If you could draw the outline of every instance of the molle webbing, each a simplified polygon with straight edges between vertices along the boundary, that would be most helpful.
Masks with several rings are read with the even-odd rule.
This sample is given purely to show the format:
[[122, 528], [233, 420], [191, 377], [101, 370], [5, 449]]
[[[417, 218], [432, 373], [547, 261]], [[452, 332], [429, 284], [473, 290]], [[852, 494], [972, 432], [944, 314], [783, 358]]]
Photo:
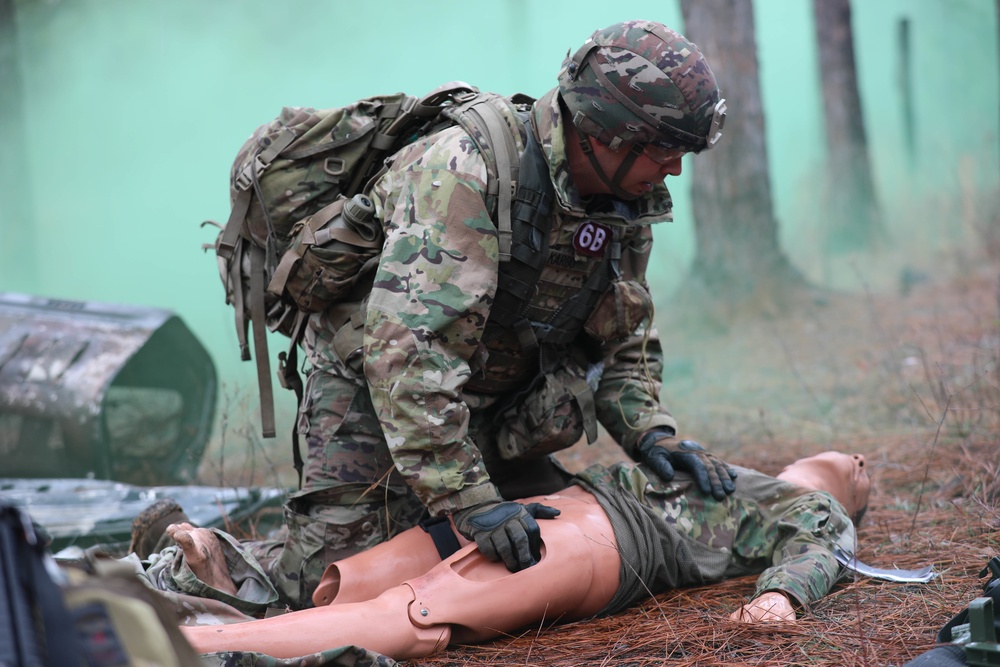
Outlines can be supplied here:
[[604, 261], [588, 278], [578, 291], [564, 303], [562, 307], [543, 323], [533, 323], [534, 332], [539, 341], [549, 345], [568, 345], [576, 338], [612, 279], [618, 275], [620, 268], [621, 249], [620, 232], [619, 227], [612, 227], [613, 240], [607, 247]]
[[547, 163], [536, 138], [528, 114], [520, 114], [526, 130], [525, 148], [520, 157], [520, 171], [511, 218], [513, 242], [508, 262], [502, 255], [498, 280], [498, 287], [482, 341], [485, 345], [499, 338], [503, 329], [514, 331], [524, 351], [536, 350], [540, 345], [562, 346], [571, 343], [579, 333], [592, 310], [612, 279], [620, 274], [621, 230], [613, 226], [613, 241], [608, 245], [604, 260], [580, 289], [556, 312], [542, 322], [533, 321], [527, 316], [532, 298], [537, 294], [539, 281], [546, 263], [571, 269], [578, 262], [574, 256], [550, 252], [549, 246], [552, 218], [550, 213], [554, 196]]
[[534, 293], [536, 284], [548, 255], [550, 212], [553, 196], [553, 189], [548, 173], [548, 166], [528, 118], [524, 118], [525, 126], [525, 148], [520, 157], [519, 180], [511, 209], [511, 230], [512, 240], [509, 261], [501, 261], [498, 279], [498, 286], [489, 320], [509, 329], [515, 329], [518, 322], [524, 319], [524, 313]]

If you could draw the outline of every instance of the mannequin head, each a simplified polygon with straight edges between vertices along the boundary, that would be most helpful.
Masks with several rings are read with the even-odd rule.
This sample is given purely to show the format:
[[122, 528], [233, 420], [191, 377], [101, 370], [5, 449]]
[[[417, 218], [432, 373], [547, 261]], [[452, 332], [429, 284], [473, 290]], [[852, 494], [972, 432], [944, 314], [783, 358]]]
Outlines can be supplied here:
[[796, 485], [828, 492], [843, 505], [854, 522], [858, 524], [866, 511], [871, 484], [867, 471], [867, 463], [864, 456], [859, 454], [847, 454], [831, 451], [798, 460], [785, 468], [777, 477]]

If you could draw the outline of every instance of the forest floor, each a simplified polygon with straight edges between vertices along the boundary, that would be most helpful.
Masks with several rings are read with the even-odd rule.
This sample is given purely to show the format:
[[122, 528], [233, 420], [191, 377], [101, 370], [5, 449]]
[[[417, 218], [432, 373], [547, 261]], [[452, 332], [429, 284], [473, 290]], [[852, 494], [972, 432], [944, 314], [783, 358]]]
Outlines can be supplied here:
[[[667, 354], [662, 400], [681, 423], [681, 435], [698, 440], [728, 461], [774, 474], [795, 458], [831, 449], [865, 454], [874, 483], [870, 509], [859, 531], [859, 559], [873, 566], [911, 568], [932, 564], [940, 576], [928, 584], [897, 584], [860, 577], [840, 584], [794, 623], [754, 627], [733, 623], [726, 617], [753, 593], [755, 577], [738, 578], [718, 585], [667, 592], [615, 617], [552, 627], [536, 627], [485, 645], [453, 648], [435, 658], [405, 663], [414, 667], [465, 665], [830, 665], [900, 665], [931, 647], [941, 626], [983, 591], [979, 574], [991, 556], [1000, 554], [1000, 315], [1000, 261], [971, 261], [946, 279], [920, 274], [892, 294], [825, 295], [787, 314], [745, 322], [728, 332], [660, 331]], [[594, 462], [613, 463], [624, 455], [604, 438], [593, 446], [578, 445], [560, 458], [576, 471]]]
[[[725, 330], [686, 328], [661, 304], [657, 318], [666, 357], [661, 400], [680, 422], [682, 436], [697, 440], [729, 462], [774, 474], [796, 458], [832, 449], [865, 454], [874, 485], [868, 513], [859, 529], [859, 558], [868, 565], [911, 569], [931, 564], [940, 575], [928, 584], [897, 584], [860, 577], [843, 581], [793, 623], [753, 627], [730, 622], [727, 617], [753, 594], [755, 577], [738, 578], [715, 585], [667, 592], [614, 617], [558, 626], [534, 627], [489, 644], [453, 647], [436, 657], [402, 663], [407, 667], [440, 667], [490, 665], [740, 666], [744, 665], [899, 666], [933, 646], [938, 629], [983, 591], [979, 574], [989, 558], [1000, 552], [1000, 226], [994, 222], [990, 238], [938, 265], [941, 270], [901, 271], [892, 288], [869, 289], [863, 282], [849, 293], [812, 291], [802, 303], [782, 314], [745, 319]], [[252, 450], [266, 459], [210, 456], [205, 464], [208, 478], [240, 471], [245, 484], [293, 479], [281, 453], [266, 454], [258, 439]], [[605, 435], [593, 445], [580, 444], [558, 456], [574, 472], [594, 463], [612, 464], [625, 456]]]

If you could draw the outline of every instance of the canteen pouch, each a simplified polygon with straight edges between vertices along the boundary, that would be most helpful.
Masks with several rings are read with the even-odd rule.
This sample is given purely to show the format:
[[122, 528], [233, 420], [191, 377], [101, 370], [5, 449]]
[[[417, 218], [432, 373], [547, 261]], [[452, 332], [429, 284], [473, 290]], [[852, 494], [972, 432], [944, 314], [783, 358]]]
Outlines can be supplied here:
[[371, 201], [362, 194], [349, 199], [340, 198], [292, 227], [288, 249], [282, 257], [268, 286], [268, 291], [275, 296], [285, 295], [292, 300], [299, 309], [308, 313], [319, 312], [345, 299], [360, 277], [375, 265], [382, 248], [383, 239], [381, 225], [375, 217]]

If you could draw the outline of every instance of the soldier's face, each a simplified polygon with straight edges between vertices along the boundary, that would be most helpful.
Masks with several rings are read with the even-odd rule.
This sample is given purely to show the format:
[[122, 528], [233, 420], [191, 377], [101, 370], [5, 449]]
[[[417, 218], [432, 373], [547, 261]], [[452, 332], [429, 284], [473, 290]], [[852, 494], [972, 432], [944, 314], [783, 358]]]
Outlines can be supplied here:
[[[667, 176], [679, 176], [682, 172], [681, 158], [684, 152], [678, 151], [668, 154], [655, 154], [656, 158], [648, 151], [643, 151], [636, 159], [629, 170], [621, 180], [620, 187], [625, 191], [638, 197], [648, 193], [656, 185], [663, 182]], [[628, 155], [630, 146], [624, 145], [616, 149], [612, 149], [594, 140], [595, 152], [601, 153], [598, 157], [608, 174], [615, 174]]]
[[636, 160], [628, 174], [628, 178], [640, 179], [637, 184], [647, 193], [656, 183], [663, 182], [667, 176], [679, 176], [682, 172], [682, 158], [685, 151], [658, 151], [654, 152], [647, 148]]
[[[627, 172], [620, 180], [619, 187], [624, 191], [635, 197], [640, 197], [651, 191], [655, 185], [662, 183], [667, 176], [679, 176], [682, 172], [682, 151], [664, 152], [643, 151], [635, 160]], [[601, 167], [609, 177], [613, 177], [623, 162], [628, 158], [630, 146], [624, 145], [614, 150], [591, 137], [587, 137], [596, 158]], [[609, 194], [611, 189], [597, 179], [577, 178], [578, 185], [584, 184], [580, 189], [582, 195]], [[585, 157], [582, 164], [575, 166], [579, 169], [592, 169]]]

